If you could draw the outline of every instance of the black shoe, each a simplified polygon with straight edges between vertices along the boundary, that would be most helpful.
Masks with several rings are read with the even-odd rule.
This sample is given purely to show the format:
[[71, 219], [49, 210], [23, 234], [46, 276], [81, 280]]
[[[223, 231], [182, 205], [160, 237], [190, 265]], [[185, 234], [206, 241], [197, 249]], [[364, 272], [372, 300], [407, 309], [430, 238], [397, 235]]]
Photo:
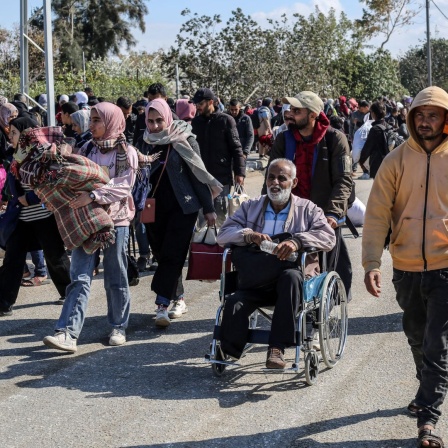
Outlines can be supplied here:
[[158, 267], [158, 263], [156, 259], [154, 258], [153, 257], [152, 262], [149, 268], [149, 271], [156, 271]]
[[13, 311], [11, 306], [11, 308], [7, 310], [0, 310], [0, 317], [6, 317], [11, 316], [13, 315]]
[[142, 256], [138, 258], [137, 263], [138, 268], [139, 272], [143, 272], [146, 270], [147, 264], [147, 258]]

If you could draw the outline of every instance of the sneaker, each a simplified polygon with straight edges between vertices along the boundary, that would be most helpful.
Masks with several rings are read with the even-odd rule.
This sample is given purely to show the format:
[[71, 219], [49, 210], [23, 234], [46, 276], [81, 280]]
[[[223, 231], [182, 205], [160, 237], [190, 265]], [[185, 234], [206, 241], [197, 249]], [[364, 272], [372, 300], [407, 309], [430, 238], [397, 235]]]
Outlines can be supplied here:
[[176, 300], [168, 314], [170, 319], [179, 318], [184, 314], [188, 312], [188, 308], [187, 307], [184, 299], [180, 299], [182, 300]]
[[72, 337], [68, 332], [64, 331], [59, 331], [61, 332], [57, 332], [52, 336], [47, 336], [43, 339], [43, 343], [48, 347], [53, 348], [64, 351], [74, 353], [77, 351], [77, 339]]
[[109, 345], [114, 346], [118, 346], [123, 345], [126, 341], [126, 334], [124, 329], [114, 328], [110, 334]]
[[10, 309], [4, 310], [0, 310], [0, 317], [6, 317], [11, 316], [13, 315], [12, 306]]
[[142, 256], [140, 256], [137, 261], [137, 265], [139, 272], [143, 272], [146, 270], [147, 262], [147, 258]]
[[169, 326], [171, 322], [168, 313], [167, 307], [161, 306], [159, 306], [156, 311], [156, 317], [155, 322], [156, 326], [161, 327], [165, 327]]
[[63, 305], [65, 301], [65, 296], [63, 297], [61, 297], [55, 301], [55, 304], [59, 305]]
[[358, 176], [357, 180], [369, 180], [370, 178], [370, 177], [369, 173], [364, 173], [359, 177]]
[[269, 347], [267, 353], [266, 368], [271, 369], [284, 369], [286, 366], [286, 362], [285, 362], [282, 350], [279, 349], [274, 347]]

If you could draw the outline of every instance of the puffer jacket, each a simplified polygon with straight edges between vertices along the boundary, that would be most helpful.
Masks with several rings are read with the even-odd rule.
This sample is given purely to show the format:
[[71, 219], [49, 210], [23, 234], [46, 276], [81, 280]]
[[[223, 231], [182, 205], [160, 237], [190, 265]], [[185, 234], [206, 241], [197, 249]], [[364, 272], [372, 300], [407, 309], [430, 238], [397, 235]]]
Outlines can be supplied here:
[[[324, 214], [322, 210], [309, 200], [303, 199], [291, 194], [292, 203], [288, 217], [284, 224], [283, 232], [291, 233], [301, 248], [308, 248], [313, 247], [319, 250], [329, 251], [334, 247], [336, 240], [334, 231], [328, 224]], [[262, 232], [264, 225], [266, 209], [270, 199], [265, 195], [258, 198], [249, 200], [243, 203], [234, 215], [228, 218], [223, 225], [217, 237], [217, 242], [222, 246], [233, 244], [241, 246], [245, 245], [244, 236], [249, 229], [255, 232]]]
[[437, 87], [429, 87], [420, 92], [414, 100], [407, 119], [410, 136], [408, 140], [386, 156], [377, 173], [368, 202], [364, 225], [362, 258], [365, 271], [379, 270], [385, 238], [391, 227], [390, 250], [394, 267], [402, 271], [418, 272], [448, 268], [448, 138], [444, 139], [441, 144], [429, 154], [419, 143], [414, 123], [414, 115], [416, 107], [425, 105], [437, 106], [448, 110], [448, 93]]

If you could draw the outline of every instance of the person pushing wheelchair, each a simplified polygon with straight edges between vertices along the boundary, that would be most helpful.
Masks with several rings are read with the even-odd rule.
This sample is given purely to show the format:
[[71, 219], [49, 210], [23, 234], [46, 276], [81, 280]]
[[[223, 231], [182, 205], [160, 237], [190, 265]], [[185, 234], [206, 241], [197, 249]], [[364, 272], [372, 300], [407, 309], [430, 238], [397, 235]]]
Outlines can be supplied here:
[[[295, 164], [286, 159], [276, 159], [270, 164], [266, 180], [267, 194], [244, 202], [239, 210], [225, 221], [217, 237], [217, 242], [222, 246], [235, 246], [232, 250], [232, 260], [238, 272], [238, 290], [226, 299], [222, 319], [220, 335], [220, 350], [226, 355], [237, 359], [241, 357], [248, 338], [249, 326], [249, 317], [258, 307], [275, 306], [270, 334], [266, 365], [267, 368], [282, 369], [286, 366], [284, 355], [285, 348], [296, 344], [296, 321], [304, 277], [296, 262], [286, 261], [293, 252], [299, 252], [311, 248], [328, 252], [335, 246], [336, 240], [334, 231], [328, 223], [323, 211], [312, 202], [294, 195], [290, 192], [298, 183]], [[272, 255], [259, 251], [259, 247], [264, 240], [280, 240]], [[317, 262], [314, 268], [318, 271]]]

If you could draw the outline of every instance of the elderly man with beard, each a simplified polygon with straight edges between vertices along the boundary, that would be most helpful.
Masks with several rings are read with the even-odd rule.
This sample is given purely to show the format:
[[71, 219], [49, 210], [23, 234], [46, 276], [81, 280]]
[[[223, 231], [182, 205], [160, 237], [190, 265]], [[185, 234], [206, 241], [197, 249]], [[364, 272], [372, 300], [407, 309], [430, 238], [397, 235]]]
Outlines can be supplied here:
[[[284, 358], [285, 348], [296, 344], [296, 317], [302, 291], [303, 275], [297, 264], [286, 260], [294, 252], [299, 252], [311, 247], [325, 251], [331, 250], [336, 242], [335, 235], [322, 210], [310, 201], [291, 194], [292, 189], [297, 186], [296, 167], [291, 161], [284, 159], [277, 159], [270, 165], [267, 176], [267, 195], [245, 202], [239, 210], [225, 221], [217, 238], [220, 245], [237, 245], [232, 256], [236, 254], [238, 247], [247, 249], [244, 263], [253, 271], [253, 285], [246, 289], [239, 284], [240, 289], [227, 298], [224, 309], [220, 335], [221, 344], [220, 348], [224, 354], [238, 359], [242, 353], [248, 337], [248, 318], [258, 307], [275, 305], [269, 341], [266, 368], [283, 369], [286, 365]], [[262, 265], [270, 265], [271, 272], [262, 273], [251, 261], [251, 257], [258, 257], [260, 251], [256, 250], [264, 240], [271, 241], [272, 236], [282, 234], [282, 240], [269, 257], [276, 263], [274, 267], [269, 260], [264, 259]], [[276, 272], [276, 278], [267, 279], [272, 273], [273, 268]]]
[[352, 194], [353, 182], [351, 174], [351, 160], [349, 144], [345, 135], [341, 132], [332, 128], [327, 117], [324, 112], [324, 104], [316, 93], [309, 91], [302, 91], [294, 97], [286, 97], [282, 99], [283, 103], [290, 105], [290, 114], [294, 116], [294, 121], [288, 121], [288, 130], [277, 135], [270, 153], [270, 163], [279, 158], [285, 158], [294, 162], [298, 175], [298, 182], [293, 188], [292, 193], [304, 199], [309, 199], [323, 210], [329, 224], [336, 231], [338, 251], [335, 249], [329, 257], [329, 265], [341, 276], [349, 301], [351, 297], [352, 267], [346, 244], [342, 238], [338, 224], [346, 216], [349, 199], [353, 198]]

